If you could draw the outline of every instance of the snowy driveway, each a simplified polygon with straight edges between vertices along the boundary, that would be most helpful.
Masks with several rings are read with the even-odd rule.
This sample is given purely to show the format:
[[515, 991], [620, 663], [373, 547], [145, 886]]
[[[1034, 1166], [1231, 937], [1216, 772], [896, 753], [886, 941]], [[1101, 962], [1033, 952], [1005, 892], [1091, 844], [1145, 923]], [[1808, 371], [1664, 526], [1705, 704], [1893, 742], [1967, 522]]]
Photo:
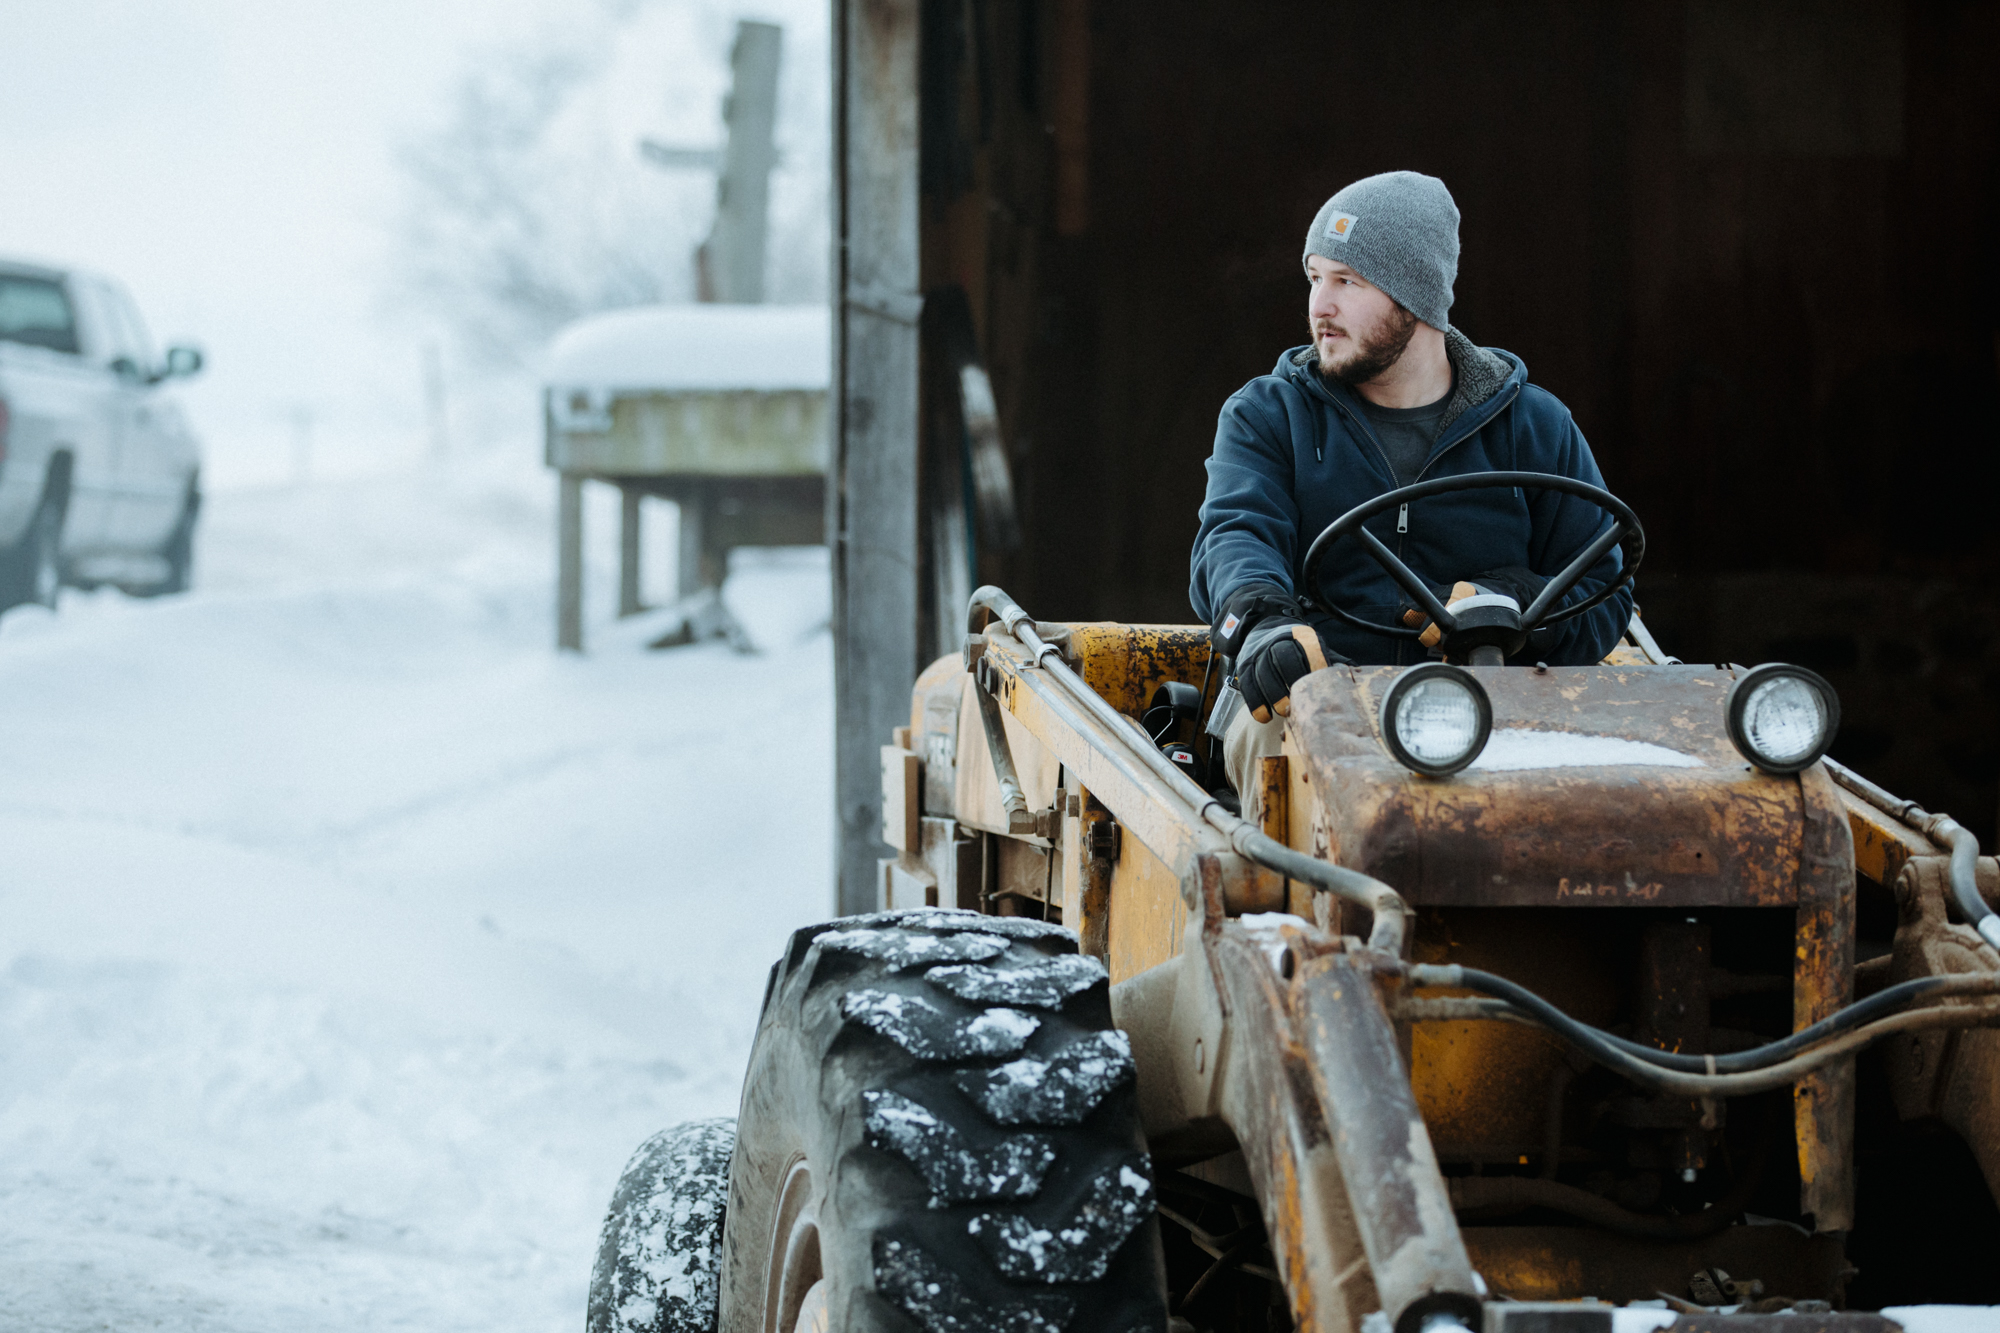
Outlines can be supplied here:
[[0, 1328], [579, 1330], [596, 1225], [622, 1160], [651, 1131], [688, 1116], [731, 1113], [766, 970], [789, 928], [830, 914], [830, 656], [820, 553], [749, 553], [728, 594], [765, 652], [745, 658], [714, 647], [647, 653], [644, 624], [596, 628], [589, 658], [561, 660], [550, 651], [548, 483], [538, 471], [488, 468], [462, 473], [216, 498], [210, 505], [194, 595], [147, 604], [110, 592], [72, 598], [57, 617], [24, 608], [0, 623]]

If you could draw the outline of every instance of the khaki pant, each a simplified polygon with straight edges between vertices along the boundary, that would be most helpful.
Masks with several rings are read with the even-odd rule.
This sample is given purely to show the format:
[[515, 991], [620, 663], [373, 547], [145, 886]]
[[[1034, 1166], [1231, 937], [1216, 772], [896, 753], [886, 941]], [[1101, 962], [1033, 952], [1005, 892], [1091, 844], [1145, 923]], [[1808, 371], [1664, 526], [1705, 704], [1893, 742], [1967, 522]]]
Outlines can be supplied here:
[[1244, 707], [1227, 728], [1223, 741], [1225, 774], [1242, 801], [1244, 818], [1256, 820], [1260, 815], [1253, 807], [1256, 794], [1259, 790], [1259, 760], [1282, 753], [1284, 719], [1275, 715], [1267, 722], [1256, 722], [1249, 709]]

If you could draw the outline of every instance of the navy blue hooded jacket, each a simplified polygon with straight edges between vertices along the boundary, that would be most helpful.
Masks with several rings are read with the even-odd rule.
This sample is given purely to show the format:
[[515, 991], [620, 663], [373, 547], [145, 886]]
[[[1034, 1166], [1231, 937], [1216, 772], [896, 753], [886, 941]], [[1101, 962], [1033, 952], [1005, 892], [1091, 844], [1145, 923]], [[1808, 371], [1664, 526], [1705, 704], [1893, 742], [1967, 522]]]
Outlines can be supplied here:
[[[1398, 486], [1394, 472], [1360, 405], [1348, 390], [1321, 377], [1310, 346], [1287, 351], [1270, 374], [1251, 381], [1222, 408], [1192, 560], [1191, 599], [1197, 614], [1210, 623], [1231, 593], [1251, 582], [1269, 582], [1298, 594], [1304, 556], [1319, 531], [1349, 510]], [[1524, 567], [1545, 578], [1557, 574], [1612, 520], [1589, 501], [1552, 492], [1496, 488], [1429, 497], [1408, 505], [1408, 532], [1399, 534], [1394, 510], [1369, 520], [1369, 529], [1442, 594], [1455, 582], [1507, 567]], [[1488, 471], [1541, 471], [1604, 486], [1593, 456], [1569, 412], [1552, 394], [1528, 383], [1525, 365], [1510, 352], [1479, 348], [1454, 329], [1446, 337], [1455, 389], [1420, 480]], [[1313, 597], [1380, 624], [1399, 624], [1410, 599], [1352, 537], [1331, 550]], [[1629, 586], [1603, 604], [1540, 633], [1519, 659], [1575, 666], [1597, 662], [1617, 644], [1633, 612]], [[1360, 664], [1399, 664], [1423, 660], [1426, 650], [1414, 641], [1371, 634], [1328, 616], [1313, 619], [1324, 643]], [[1614, 546], [1564, 599], [1565, 606], [1589, 597], [1617, 576], [1623, 559]]]

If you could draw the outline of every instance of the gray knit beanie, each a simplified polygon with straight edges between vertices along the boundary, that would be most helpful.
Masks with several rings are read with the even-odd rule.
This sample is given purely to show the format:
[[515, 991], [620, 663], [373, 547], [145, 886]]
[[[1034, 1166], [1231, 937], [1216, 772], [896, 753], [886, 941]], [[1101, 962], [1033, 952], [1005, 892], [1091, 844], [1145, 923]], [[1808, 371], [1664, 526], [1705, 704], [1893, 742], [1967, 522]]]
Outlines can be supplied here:
[[1317, 213], [1308, 232], [1304, 256], [1316, 255], [1346, 264], [1425, 323], [1447, 332], [1458, 258], [1460, 214], [1446, 185], [1438, 178], [1410, 171], [1394, 171], [1364, 178], [1341, 189]]

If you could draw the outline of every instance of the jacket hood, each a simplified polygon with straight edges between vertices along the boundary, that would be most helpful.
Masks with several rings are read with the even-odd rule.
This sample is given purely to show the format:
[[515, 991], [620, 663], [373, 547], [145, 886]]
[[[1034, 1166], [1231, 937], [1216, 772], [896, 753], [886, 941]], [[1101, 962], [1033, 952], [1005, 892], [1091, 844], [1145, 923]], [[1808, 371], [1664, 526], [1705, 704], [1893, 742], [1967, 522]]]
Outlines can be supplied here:
[[[1455, 376], [1451, 397], [1438, 427], [1440, 437], [1463, 415], [1527, 380], [1526, 367], [1519, 357], [1500, 349], [1479, 347], [1455, 327], [1445, 333], [1445, 348]], [[1357, 407], [1346, 387], [1329, 383], [1317, 371], [1315, 350], [1310, 344], [1288, 350], [1279, 360], [1271, 374], [1297, 384], [1301, 389], [1331, 397], [1352, 409]]]

